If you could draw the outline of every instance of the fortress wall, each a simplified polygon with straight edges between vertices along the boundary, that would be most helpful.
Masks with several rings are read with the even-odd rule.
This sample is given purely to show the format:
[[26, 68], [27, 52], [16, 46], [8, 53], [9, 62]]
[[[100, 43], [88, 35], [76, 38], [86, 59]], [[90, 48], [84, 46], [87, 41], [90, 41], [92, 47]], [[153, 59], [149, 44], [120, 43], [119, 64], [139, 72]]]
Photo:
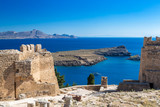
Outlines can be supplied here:
[[55, 84], [42, 83], [38, 83], [34, 81], [33, 80], [31, 76], [29, 77], [31, 78], [26, 78], [24, 77], [18, 80], [17, 79], [16, 86], [17, 86], [16, 89], [16, 97], [17, 99], [21, 99], [20, 97], [21, 95], [25, 95], [26, 98], [41, 96], [54, 96], [56, 95], [55, 90]]
[[[57, 87], [58, 83], [53, 80], [56, 78], [53, 74], [49, 67], [42, 70], [40, 70], [40, 61], [49, 64], [50, 59], [49, 61], [48, 58], [47, 60], [46, 56], [36, 55], [28, 62], [29, 61], [20, 61], [16, 67], [19, 66], [17, 67], [23, 68], [20, 72], [16, 74], [16, 98], [20, 99], [19, 98], [19, 97], [21, 94], [25, 94], [26, 97], [31, 97], [42, 96], [47, 95], [52, 96], [57, 94], [57, 89], [59, 92], [59, 87]], [[44, 60], [40, 59], [40, 56], [44, 58]], [[44, 81], [47, 80], [51, 81], [50, 83], [48, 82], [49, 81]], [[29, 75], [23, 75], [27, 73]], [[45, 79], [46, 80], [42, 79], [45, 78]], [[23, 63], [22, 65], [20, 64]], [[40, 76], [43, 76], [43, 78], [42, 77]], [[43, 66], [42, 64], [41, 66]], [[53, 84], [54, 83], [56, 84]]]
[[142, 72], [145, 66], [144, 65], [144, 60], [145, 62], [144, 58], [147, 56], [145, 56], [145, 52], [143, 52], [144, 48], [141, 48], [141, 53], [140, 66], [139, 77], [139, 81], [142, 82], [143, 82], [143, 80], [142, 76], [143, 72]]
[[15, 64], [16, 76], [18, 74], [22, 74], [26, 76], [28, 76], [30, 74], [31, 70], [31, 60], [24, 60], [22, 61], [16, 61]]
[[152, 83], [153, 83], [153, 88], [158, 89], [160, 89], [160, 77], [159, 79], [160, 75], [160, 71], [156, 71], [150, 70], [152, 71], [147, 70], [149, 71], [145, 71], [144, 74], [143, 78], [145, 79], [145, 82]]
[[14, 80], [15, 82], [14, 78], [15, 72], [14, 65], [14, 61], [18, 61], [19, 59], [19, 54], [17, 53], [11, 53], [13, 54], [7, 53], [3, 53], [5, 54], [0, 54], [0, 91], [1, 89], [0, 94], [0, 100], [13, 99], [14, 99]]
[[[19, 72], [23, 74], [19, 74], [21, 75], [15, 74], [17, 75], [16, 80], [17, 80], [16, 85], [16, 93], [17, 99], [20, 94], [26, 94], [27, 97], [33, 96], [31, 97], [42, 95], [54, 95], [58, 93], [59, 93], [59, 89], [57, 79], [55, 75], [54, 69], [53, 58], [51, 53], [47, 52], [45, 53], [41, 53], [34, 55], [35, 56], [31, 58], [29, 62], [28, 60], [19, 61], [19, 63], [16, 63], [16, 68], [18, 67], [21, 69], [23, 69]], [[27, 73], [29, 75], [23, 75]], [[45, 87], [44, 89], [42, 88]], [[54, 82], [54, 86], [53, 84]], [[24, 64], [21, 64], [22, 63]], [[39, 85], [40, 84], [42, 85]], [[30, 87], [32, 88], [29, 88]]]
[[[43, 73], [45, 71], [40, 71], [39, 68], [40, 67], [39, 64], [40, 63], [39, 60], [39, 55], [35, 56], [32, 60], [28, 62], [29, 61], [20, 61], [16, 67], [25, 68], [21, 70], [19, 68], [19, 73], [16, 73], [16, 98], [20, 99], [19, 98], [19, 97], [21, 94], [25, 94], [26, 97], [31, 97], [42, 96], [47, 95], [52, 96], [57, 94], [56, 89], [57, 88], [55, 84], [52, 84], [55, 82], [49, 83], [44, 82], [46, 81], [42, 82], [41, 83], [40, 79], [41, 81], [40, 74], [44, 73], [42, 74], [45, 76], [44, 74], [48, 73], [50, 71]], [[45, 77], [43, 78], [48, 78], [52, 75], [50, 74], [51, 75], [46, 75], [49, 77]], [[52, 80], [56, 77], [54, 77], [50, 79], [52, 79]], [[59, 88], [58, 89], [59, 91]]]
[[156, 40], [154, 41], [153, 42], [152, 37], [144, 37], [144, 41], [143, 44], [144, 48], [146, 46], [160, 46], [160, 37], [156, 37]]
[[144, 47], [145, 51], [154, 51], [152, 52], [156, 51], [159, 51], [160, 50], [160, 46], [149, 45], [151, 46], [146, 46]]
[[141, 50], [141, 61], [140, 66], [139, 79], [141, 83], [143, 82], [147, 82], [153, 84], [153, 88], [160, 88], [160, 77], [159, 79], [160, 75], [160, 64], [159, 66], [160, 62], [160, 38], [158, 37], [156, 37], [156, 41], [152, 41], [151, 37], [147, 38], [146, 36], [144, 39], [144, 46]]
[[160, 89], [160, 37], [156, 37], [156, 40], [154, 41], [152, 41], [152, 37], [145, 37], [144, 40], [144, 45], [141, 49], [141, 57], [139, 77], [139, 82], [123, 82], [119, 83], [118, 90], [124, 90], [128, 91], [135, 90], [139, 91], [145, 89], [153, 88], [156, 89]]
[[55, 77], [54, 70], [53, 58], [51, 53], [42, 53], [38, 56], [40, 57], [40, 62], [39, 60], [40, 65], [41, 79], [42, 82], [46, 82], [51, 83], [55, 82], [55, 78], [53, 77]]
[[120, 82], [118, 86], [117, 91], [143, 91], [145, 89], [150, 89], [149, 83], [145, 83], [133, 82]]
[[33, 44], [29, 44], [31, 45], [21, 45], [20, 50], [22, 52], [20, 58], [20, 60], [25, 60], [31, 57], [32, 57], [35, 52], [35, 48]]
[[41, 52], [42, 48], [41, 44], [37, 44], [35, 48], [35, 52]]
[[33, 76], [34, 80], [34, 81], [39, 82], [40, 82], [41, 78], [40, 80], [40, 65], [39, 60], [40, 62], [39, 57], [39, 55], [38, 55], [34, 56], [34, 58], [32, 59], [31, 66], [31, 75]]
[[160, 88], [160, 77], [159, 79], [160, 75], [160, 51], [158, 51], [158, 49], [149, 50], [147, 49], [142, 49], [141, 59], [141, 63], [139, 77], [140, 82], [144, 82], [153, 83], [153, 88]]
[[28, 97], [32, 97], [44, 95], [48, 95], [53, 96], [58, 94], [59, 92], [59, 88], [56, 76], [55, 77], [53, 58], [51, 53], [46, 51], [46, 49], [41, 50], [41, 45], [37, 45], [37, 52], [35, 52], [34, 47], [34, 45], [23, 45], [20, 47], [20, 51], [16, 50], [0, 50], [0, 91], [0, 100], [6, 100], [18, 98], [21, 94], [25, 94], [27, 98]]
[[40, 66], [40, 73], [41, 71], [40, 76], [42, 82], [55, 83], [55, 93], [59, 93], [59, 88], [56, 75], [55, 74], [54, 67], [54, 63], [53, 58], [51, 53], [48, 52], [42, 53], [40, 55], [40, 62], [39, 60]]

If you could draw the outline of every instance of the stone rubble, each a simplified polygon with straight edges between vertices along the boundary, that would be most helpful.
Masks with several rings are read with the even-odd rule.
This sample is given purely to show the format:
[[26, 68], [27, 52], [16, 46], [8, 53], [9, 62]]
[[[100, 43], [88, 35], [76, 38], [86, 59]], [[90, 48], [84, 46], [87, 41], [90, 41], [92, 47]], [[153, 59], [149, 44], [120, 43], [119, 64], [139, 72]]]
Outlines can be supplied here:
[[[67, 88], [60, 90], [64, 90], [67, 92], [64, 94], [62, 93], [57, 96], [51, 97], [50, 96], [42, 97], [31, 98], [23, 99], [15, 101], [4, 101], [0, 102], [0, 107], [26, 107], [28, 106], [26, 105], [31, 105], [27, 107], [69, 107], [159, 107], [160, 105], [160, 90], [152, 90], [154, 89], [149, 90], [145, 90], [137, 92], [134, 91], [130, 92], [123, 92], [125, 91], [117, 92], [115, 91], [117, 87], [117, 85], [108, 85], [108, 88], [105, 88], [104, 91], [96, 91], [88, 90], [81, 88], [74, 88], [76, 87], [70, 88], [70, 86], [68, 91]], [[73, 99], [73, 96], [77, 96], [75, 95], [79, 96], [77, 95], [81, 96], [81, 100], [79, 101]]]

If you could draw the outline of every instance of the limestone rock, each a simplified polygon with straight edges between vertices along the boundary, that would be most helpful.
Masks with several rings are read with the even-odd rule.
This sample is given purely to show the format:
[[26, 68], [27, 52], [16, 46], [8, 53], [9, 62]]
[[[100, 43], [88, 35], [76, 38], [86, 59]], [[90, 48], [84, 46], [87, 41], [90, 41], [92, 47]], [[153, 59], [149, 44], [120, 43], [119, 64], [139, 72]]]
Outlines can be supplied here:
[[18, 99], [22, 99], [26, 98], [26, 95], [24, 94], [20, 94], [18, 97]]

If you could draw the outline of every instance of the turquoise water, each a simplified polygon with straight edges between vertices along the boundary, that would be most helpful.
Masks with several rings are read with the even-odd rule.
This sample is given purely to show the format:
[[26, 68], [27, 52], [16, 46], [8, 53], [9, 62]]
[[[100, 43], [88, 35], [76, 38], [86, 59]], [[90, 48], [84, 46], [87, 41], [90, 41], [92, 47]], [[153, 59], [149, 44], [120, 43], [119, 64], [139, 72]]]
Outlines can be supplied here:
[[127, 60], [125, 59], [129, 57], [106, 57], [109, 59], [92, 66], [88, 66], [70, 67], [66, 67], [60, 66], [62, 67], [56, 67], [59, 72], [63, 75], [65, 75], [66, 84], [67, 83], [73, 84], [71, 83], [75, 82], [79, 84], [87, 84], [87, 78], [90, 73], [92, 73], [97, 72], [101, 74], [97, 76], [95, 76], [95, 82], [96, 84], [100, 84], [101, 80], [101, 76], [107, 76], [108, 78], [108, 84], [117, 84], [124, 79], [138, 79], [138, 75], [139, 71], [140, 63], [139, 61], [135, 61]]
[[[131, 52], [133, 56], [134, 55], [138, 54], [139, 56], [141, 53], [141, 48], [143, 45], [143, 38], [80, 38], [76, 39], [34, 39], [14, 40], [0, 40], [0, 49], [19, 49], [20, 45], [23, 44], [42, 44], [42, 48], [43, 47], [52, 52], [60, 51], [64, 51], [82, 49], [96, 49], [100, 48], [113, 47], [123, 45], [125, 45], [129, 52]], [[81, 85], [85, 85], [87, 82], [87, 77], [88, 77], [90, 73], [97, 72], [101, 74], [97, 76], [95, 76], [95, 82], [96, 84], [100, 84], [101, 80], [101, 76], [107, 76], [108, 78], [108, 83], [111, 84], [117, 84], [124, 79], [138, 79], [138, 75], [139, 71], [140, 63], [139, 61], [133, 61], [127, 60], [125, 59], [129, 57], [106, 57], [109, 59], [92, 66], [67, 67], [60, 66], [56, 67], [58, 71], [59, 72], [65, 76], [66, 83], [69, 83], [70, 85], [74, 82]]]

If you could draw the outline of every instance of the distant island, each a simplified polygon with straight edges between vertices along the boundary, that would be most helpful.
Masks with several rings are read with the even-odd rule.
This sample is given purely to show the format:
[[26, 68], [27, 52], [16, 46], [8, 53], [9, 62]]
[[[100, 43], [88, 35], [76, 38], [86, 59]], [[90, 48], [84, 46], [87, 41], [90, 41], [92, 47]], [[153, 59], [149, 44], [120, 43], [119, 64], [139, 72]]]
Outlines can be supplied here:
[[63, 34], [62, 35], [58, 34], [54, 34], [50, 35], [52, 34], [47, 34], [39, 30], [34, 29], [31, 31], [17, 32], [14, 31], [0, 32], [0, 39], [41, 39], [56, 38], [77, 38], [77, 37], [73, 35]]
[[131, 55], [130, 51], [129, 53], [125, 46], [119, 46], [117, 47], [108, 48], [94, 49], [85, 49], [81, 50], [65, 51], [57, 52], [53, 53], [54, 63], [55, 66], [89, 66], [97, 64], [97, 63], [107, 59], [105, 56], [129, 56]]

